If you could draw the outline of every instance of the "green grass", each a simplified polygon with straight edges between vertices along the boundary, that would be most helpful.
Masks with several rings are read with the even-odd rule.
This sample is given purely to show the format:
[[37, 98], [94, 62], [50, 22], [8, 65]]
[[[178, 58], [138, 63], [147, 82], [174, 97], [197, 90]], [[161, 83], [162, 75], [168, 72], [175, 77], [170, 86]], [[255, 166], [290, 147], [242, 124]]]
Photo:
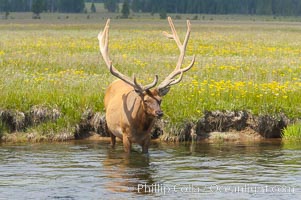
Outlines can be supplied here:
[[290, 125], [285, 129], [284, 129], [282, 138], [286, 140], [287, 141], [291, 141], [300, 142], [301, 140], [301, 124], [297, 123], [295, 124]]
[[[165, 113], [165, 119], [169, 120], [174, 126], [180, 127], [184, 122], [199, 119], [206, 110], [248, 110], [255, 114], [270, 114], [283, 112], [291, 118], [298, 118], [301, 114], [300, 104], [301, 88], [301, 26], [296, 22], [270, 22], [244, 19], [241, 21], [228, 19], [228, 21], [214, 20], [193, 20], [191, 37], [187, 50], [187, 57], [184, 64], [185, 67], [195, 53], [196, 57], [195, 66], [185, 74], [182, 82], [172, 88], [168, 95], [164, 97], [162, 106]], [[68, 15], [68, 19], [64, 18], [57, 19], [58, 14], [42, 14], [42, 20], [18, 19], [0, 20], [0, 108], [27, 111], [34, 105], [46, 105], [50, 107], [56, 107], [62, 112], [62, 117], [57, 123], [32, 128], [45, 133], [48, 128], [55, 131], [70, 129], [79, 121], [83, 111], [89, 108], [95, 111], [103, 112], [103, 100], [105, 89], [115, 78], [110, 74], [105, 66], [99, 53], [97, 35], [105, 22], [105, 14], [102, 18], [96, 13], [87, 19], [86, 14]], [[110, 55], [116, 67], [125, 74], [131, 76], [134, 72], [141, 83], [149, 83], [153, 78], [155, 74], [159, 74], [159, 82], [173, 70], [177, 61], [178, 51], [174, 42], [163, 37], [162, 31], [170, 31], [166, 20], [137, 18], [130, 20], [113, 19], [111, 23], [110, 38]], [[176, 20], [175, 24], [181, 39], [186, 34], [185, 20]], [[19, 15], [12, 12], [11, 16]]]

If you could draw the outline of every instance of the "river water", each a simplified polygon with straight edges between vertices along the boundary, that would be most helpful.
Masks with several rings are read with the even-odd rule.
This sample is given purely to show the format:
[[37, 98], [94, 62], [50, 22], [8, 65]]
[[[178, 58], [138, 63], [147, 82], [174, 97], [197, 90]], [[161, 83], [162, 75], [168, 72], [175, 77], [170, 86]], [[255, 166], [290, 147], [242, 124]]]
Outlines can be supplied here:
[[301, 199], [301, 144], [283, 144], [279, 141], [266, 141], [246, 143], [203, 143], [175, 144], [155, 143], [151, 146], [149, 155], [140, 154], [138, 145], [134, 147], [135, 151], [128, 155], [123, 152], [122, 143], [117, 143], [116, 148], [112, 150], [107, 141], [76, 141], [64, 143], [46, 143], [13, 145], [5, 144], [0, 144], [0, 199], [140, 199], [173, 199], [177, 198], [194, 199], [285, 199]]

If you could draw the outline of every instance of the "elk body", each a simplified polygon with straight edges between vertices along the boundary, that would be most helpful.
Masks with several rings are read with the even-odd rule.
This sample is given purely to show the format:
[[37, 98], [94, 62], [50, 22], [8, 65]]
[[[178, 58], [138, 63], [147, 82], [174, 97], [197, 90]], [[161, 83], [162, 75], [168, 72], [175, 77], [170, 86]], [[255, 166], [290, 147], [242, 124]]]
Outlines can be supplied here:
[[132, 143], [138, 143], [142, 148], [142, 153], [147, 153], [149, 146], [151, 137], [150, 132], [155, 120], [163, 116], [163, 112], [160, 107], [163, 96], [167, 94], [171, 86], [178, 83], [182, 80], [183, 73], [189, 70], [193, 65], [195, 60], [195, 56], [186, 68], [181, 68], [184, 59], [186, 48], [190, 34], [190, 22], [187, 20], [187, 32], [183, 44], [180, 41], [172, 21], [169, 16], [168, 21], [171, 28], [172, 34], [164, 33], [169, 39], [174, 39], [180, 51], [180, 55], [176, 67], [173, 72], [166, 77], [163, 82], [156, 87], [158, 80], [158, 76], [156, 75], [153, 82], [144, 86], [138, 83], [135, 77], [131, 78], [122, 74], [113, 66], [108, 53], [109, 31], [109, 27], [110, 19], [107, 20], [104, 30], [99, 33], [98, 37], [101, 54], [108, 68], [112, 75], [119, 79], [110, 84], [106, 91], [104, 102], [105, 106], [107, 127], [111, 137], [111, 143], [113, 147], [116, 142], [116, 137], [120, 138], [123, 142], [125, 152], [130, 152]]

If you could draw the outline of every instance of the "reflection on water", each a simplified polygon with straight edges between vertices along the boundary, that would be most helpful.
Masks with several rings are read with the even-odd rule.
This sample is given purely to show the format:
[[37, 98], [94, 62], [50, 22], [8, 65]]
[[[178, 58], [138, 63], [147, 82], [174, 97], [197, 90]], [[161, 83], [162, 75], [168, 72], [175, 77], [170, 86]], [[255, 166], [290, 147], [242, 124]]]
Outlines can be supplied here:
[[152, 174], [155, 174], [155, 169], [150, 167], [150, 160], [148, 155], [142, 154], [138, 152], [133, 152], [130, 154], [125, 153], [122, 151], [117, 152], [110, 148], [107, 152], [107, 157], [103, 161], [103, 167], [104, 171], [111, 180], [106, 186], [106, 190], [107, 189], [114, 192], [126, 192], [130, 191], [134, 188], [139, 184], [143, 183], [152, 185], [154, 182], [152, 178]]
[[301, 199], [301, 144], [283, 144], [279, 141], [268, 141], [252, 143], [218, 143], [172, 144], [156, 143], [151, 146], [149, 155], [140, 154], [140, 150], [129, 155], [123, 152], [122, 144], [118, 144], [116, 149], [111, 149], [108, 142], [99, 142], [78, 141], [66, 143], [38, 144], [10, 145], [6, 144], [0, 144], [0, 199], [124, 199], [141, 197], [146, 198], [177, 198], [246, 199], [252, 198], [259, 199]]

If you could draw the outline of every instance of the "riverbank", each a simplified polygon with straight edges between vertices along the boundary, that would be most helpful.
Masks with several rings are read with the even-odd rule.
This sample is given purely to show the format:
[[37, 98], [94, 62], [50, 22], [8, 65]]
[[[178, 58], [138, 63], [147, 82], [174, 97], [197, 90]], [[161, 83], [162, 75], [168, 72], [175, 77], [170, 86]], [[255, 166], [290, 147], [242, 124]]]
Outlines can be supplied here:
[[[194, 121], [183, 122], [181, 125], [173, 124], [165, 119], [159, 120], [155, 124], [151, 133], [153, 139], [168, 142], [198, 141], [205, 140], [228, 140], [232, 141], [239, 140], [254, 140], [268, 138], [282, 138], [282, 132], [289, 124], [292, 121], [282, 113], [273, 116], [265, 115], [256, 116], [246, 111], [207, 111], [204, 116]], [[47, 133], [48, 129], [42, 129], [51, 123], [54, 125], [59, 121], [62, 115], [58, 109], [54, 108], [49, 108], [45, 106], [33, 106], [29, 111], [24, 112], [13, 110], [0, 110], [0, 124], [2, 125], [1, 138], [1, 142], [21, 142], [29, 141], [33, 142], [50, 141], [65, 141], [77, 139], [93, 139], [97, 140], [110, 136], [106, 129], [105, 113], [95, 112], [91, 110], [87, 110], [83, 113], [79, 122], [72, 127], [68, 127], [63, 131], [56, 132], [52, 130]]]

